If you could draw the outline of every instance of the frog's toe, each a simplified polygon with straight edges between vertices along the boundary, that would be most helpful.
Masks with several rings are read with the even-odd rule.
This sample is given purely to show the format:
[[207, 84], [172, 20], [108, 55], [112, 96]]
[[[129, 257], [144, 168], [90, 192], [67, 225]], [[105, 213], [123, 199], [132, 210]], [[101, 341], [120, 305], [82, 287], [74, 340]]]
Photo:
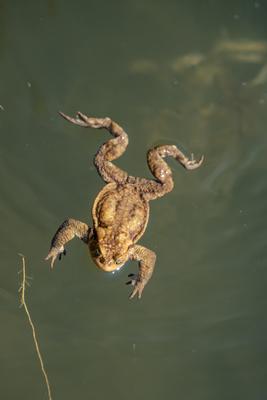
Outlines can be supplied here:
[[51, 259], [50, 265], [51, 269], [53, 268], [55, 260], [56, 260], [57, 256], [58, 255], [53, 255], [49, 253], [45, 259], [46, 261], [50, 259]]
[[134, 286], [134, 288], [130, 296], [129, 295], [129, 299], [132, 299], [136, 294], [139, 300], [141, 298], [144, 287], [144, 285], [140, 282], [136, 282]]
[[131, 299], [137, 295], [138, 299], [140, 299], [145, 285], [138, 280], [138, 275], [136, 274], [129, 274], [128, 277], [132, 278], [125, 284], [134, 286], [134, 288], [132, 292], [129, 297], [129, 299]]
[[60, 111], [59, 112], [59, 113], [63, 118], [72, 123], [76, 125], [82, 126], [83, 127], [87, 127], [88, 125], [84, 118], [85, 116], [79, 112], [78, 111], [75, 118], [74, 118], [67, 115]]
[[204, 156], [202, 154], [202, 156], [198, 161], [194, 159], [193, 153], [191, 156], [191, 160], [188, 160], [185, 165], [185, 168], [189, 170], [192, 170], [197, 168], [200, 167], [204, 160]]
[[63, 253], [63, 255], [66, 255], [66, 251], [63, 246], [59, 248], [53, 247], [51, 248], [45, 260], [47, 260], [51, 259], [51, 263], [50, 264], [51, 268], [53, 268], [54, 264], [58, 255], [60, 261]]

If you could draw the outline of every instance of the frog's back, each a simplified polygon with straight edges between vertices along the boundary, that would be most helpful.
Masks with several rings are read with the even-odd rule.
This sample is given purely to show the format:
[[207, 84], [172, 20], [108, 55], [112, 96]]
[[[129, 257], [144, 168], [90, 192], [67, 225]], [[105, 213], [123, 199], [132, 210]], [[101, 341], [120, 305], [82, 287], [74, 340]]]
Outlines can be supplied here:
[[132, 184], [119, 185], [115, 183], [109, 183], [100, 191], [94, 202], [92, 210], [92, 215], [94, 223], [94, 228], [101, 227], [110, 232], [113, 237], [122, 233], [127, 233], [128, 238], [134, 243], [137, 242], [144, 232], [147, 225], [149, 214], [149, 204], [143, 197], [135, 186]]

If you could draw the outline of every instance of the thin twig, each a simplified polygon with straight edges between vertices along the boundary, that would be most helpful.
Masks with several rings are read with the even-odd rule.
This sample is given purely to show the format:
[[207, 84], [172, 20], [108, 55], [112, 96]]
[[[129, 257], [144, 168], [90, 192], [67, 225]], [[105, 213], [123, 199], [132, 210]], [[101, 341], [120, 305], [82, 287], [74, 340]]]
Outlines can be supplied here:
[[38, 341], [36, 335], [35, 327], [33, 323], [26, 303], [25, 296], [26, 285], [30, 286], [29, 285], [27, 281], [26, 272], [25, 257], [21, 254], [18, 255], [22, 258], [22, 280], [21, 284], [19, 288], [20, 296], [20, 303], [21, 307], [24, 307], [28, 320], [32, 330], [32, 334], [35, 347], [37, 354], [41, 367], [42, 373], [44, 377], [47, 389], [48, 395], [48, 400], [52, 400], [50, 385], [47, 373], [46, 372], [41, 354], [39, 347]]

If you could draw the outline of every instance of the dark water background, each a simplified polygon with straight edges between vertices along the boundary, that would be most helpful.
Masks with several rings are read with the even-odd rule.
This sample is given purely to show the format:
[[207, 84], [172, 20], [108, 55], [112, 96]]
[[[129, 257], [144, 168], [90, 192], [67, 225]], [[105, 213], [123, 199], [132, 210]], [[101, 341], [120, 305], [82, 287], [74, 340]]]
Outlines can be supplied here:
[[[105, 399], [262, 400], [267, 398], [266, 316], [267, 254], [267, 183], [267, 3], [263, 1], [154, 0], [116, 1], [93, 0], [72, 2], [51, 0], [47, 1], [0, 1], [0, 129], [1, 223], [0, 314], [1, 320], [0, 399], [46, 399], [46, 391], [34, 348], [30, 329], [23, 310], [19, 308], [18, 292], [21, 263], [18, 253], [25, 254], [28, 273], [33, 279], [26, 294], [52, 388], [53, 399]], [[93, 264], [85, 247], [77, 240], [70, 243], [68, 256], [51, 272], [44, 260], [52, 234], [67, 216], [90, 222], [90, 205], [103, 184], [93, 166], [93, 156], [108, 135], [105, 131], [83, 130], [66, 123], [57, 114], [58, 109], [72, 115], [78, 110], [94, 116], [109, 116], [121, 123], [129, 134], [130, 144], [126, 152], [117, 163], [133, 175], [151, 177], [145, 161], [147, 148], [162, 143], [176, 144], [188, 154], [205, 155], [205, 164], [198, 171], [187, 172], [170, 159], [176, 186], [172, 193], [152, 203], [150, 223], [141, 243], [156, 251], [158, 257], [155, 273], [140, 301], [128, 301], [127, 275], [138, 267], [132, 262], [116, 275], [101, 273]]]

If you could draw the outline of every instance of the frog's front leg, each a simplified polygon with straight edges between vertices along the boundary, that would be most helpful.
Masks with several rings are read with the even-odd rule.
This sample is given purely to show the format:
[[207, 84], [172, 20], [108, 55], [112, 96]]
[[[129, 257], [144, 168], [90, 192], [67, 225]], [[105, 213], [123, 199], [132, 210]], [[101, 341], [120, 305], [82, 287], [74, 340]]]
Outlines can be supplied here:
[[48, 254], [45, 260], [51, 259], [51, 268], [53, 268], [54, 263], [58, 255], [61, 260], [61, 254], [66, 254], [65, 247], [64, 249], [65, 244], [71, 240], [76, 236], [81, 239], [84, 243], [88, 243], [89, 237], [91, 230], [88, 225], [84, 223], [74, 219], [66, 219], [60, 226], [52, 239], [50, 249]]
[[131, 299], [137, 294], [138, 298], [140, 299], [145, 286], [147, 284], [153, 273], [154, 268], [156, 259], [156, 254], [152, 251], [144, 247], [139, 245], [135, 245], [131, 250], [130, 255], [130, 259], [139, 261], [139, 270], [138, 274], [131, 274], [127, 275], [132, 279], [126, 284], [130, 284], [134, 286], [134, 288], [129, 298]]

